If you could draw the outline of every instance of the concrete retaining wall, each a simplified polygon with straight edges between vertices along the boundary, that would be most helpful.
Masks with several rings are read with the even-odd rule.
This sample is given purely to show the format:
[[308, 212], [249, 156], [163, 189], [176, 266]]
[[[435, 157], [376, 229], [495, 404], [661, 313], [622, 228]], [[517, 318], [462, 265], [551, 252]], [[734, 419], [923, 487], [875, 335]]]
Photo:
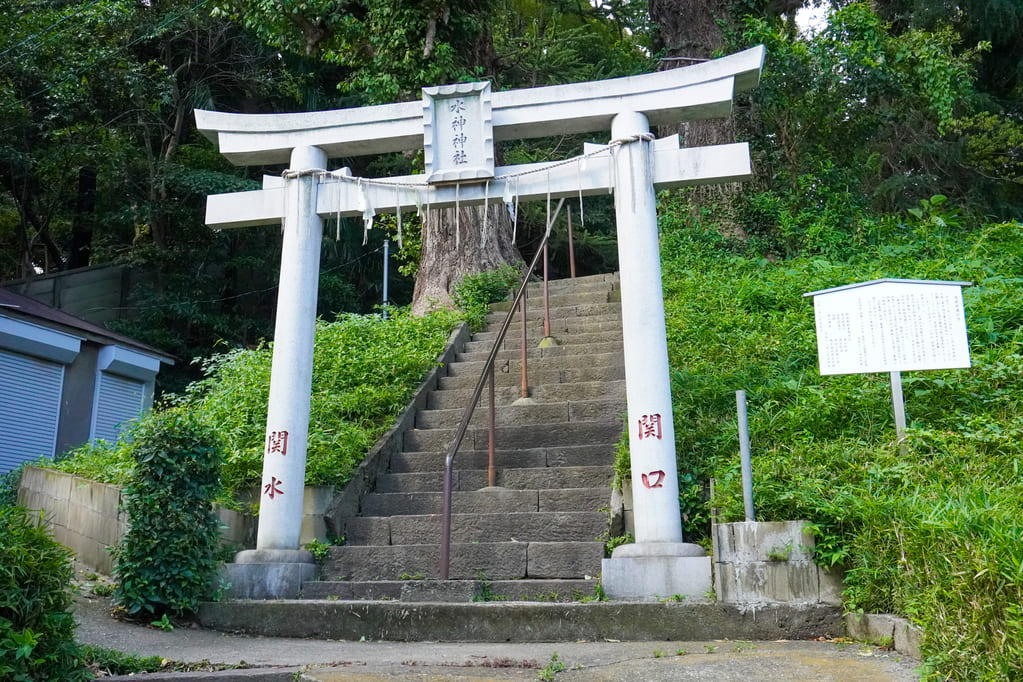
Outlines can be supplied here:
[[920, 647], [922, 636], [922, 629], [910, 623], [907, 619], [892, 615], [880, 614], [847, 613], [844, 618], [848, 637], [888, 647], [900, 653], [916, 659], [921, 659]]
[[713, 524], [714, 561], [714, 584], [718, 600], [725, 603], [754, 605], [776, 603], [841, 605], [842, 577], [837, 570], [833, 573], [816, 565], [813, 560], [815, 544], [813, 536], [807, 529], [808, 521], [788, 521], [784, 522], [745, 522]]
[[[126, 514], [121, 508], [121, 487], [101, 483], [55, 470], [25, 466], [18, 494], [18, 504], [32, 511], [35, 519], [42, 511], [42, 521], [50, 527], [56, 540], [75, 552], [80, 561], [102, 573], [111, 574], [114, 564], [108, 549], [119, 543], [128, 526]], [[255, 517], [219, 507], [215, 510], [222, 525], [221, 538], [225, 544], [241, 548], [254, 546], [255, 532]]]
[[56, 540], [76, 553], [81, 561], [108, 575], [113, 567], [113, 560], [107, 549], [118, 543], [127, 526], [125, 515], [119, 511], [121, 494], [120, 487], [99, 483], [54, 470], [25, 466], [18, 494], [18, 504], [30, 510], [43, 512], [42, 521], [49, 525]]
[[[303, 498], [303, 514], [300, 535], [300, 544], [304, 545], [314, 540], [326, 542], [335, 538], [325, 526], [324, 517], [335, 496], [335, 490], [333, 486], [319, 485], [321, 486], [305, 486]], [[247, 523], [244, 540], [234, 543], [241, 548], [254, 548], [256, 544], [258, 515], [243, 515]], [[238, 495], [239, 501], [243, 506], [254, 508], [259, 502], [261, 495], [257, 485]], [[222, 523], [225, 517], [221, 516]]]

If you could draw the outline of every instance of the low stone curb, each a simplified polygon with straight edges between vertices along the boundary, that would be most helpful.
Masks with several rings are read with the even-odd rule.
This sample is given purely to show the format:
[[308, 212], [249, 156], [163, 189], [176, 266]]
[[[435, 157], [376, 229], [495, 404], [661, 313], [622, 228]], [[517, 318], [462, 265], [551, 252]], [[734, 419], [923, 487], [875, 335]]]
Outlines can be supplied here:
[[847, 635], [854, 639], [874, 643], [880, 643], [887, 644], [889, 639], [895, 651], [915, 659], [921, 659], [920, 646], [922, 635], [922, 629], [912, 624], [905, 618], [887, 614], [873, 614], [849, 613], [844, 616]]
[[754, 609], [712, 603], [638, 602], [558, 603], [497, 602], [467, 604], [299, 600], [241, 601], [203, 604], [199, 614], [201, 625], [223, 631], [275, 637], [305, 637], [352, 640], [479, 642], [539, 642], [613, 639], [617, 641], [735, 639], [752, 640], [809, 639], [840, 636], [845, 630], [840, 608], [826, 605], [800, 606], [775, 605]]
[[292, 682], [297, 679], [300, 674], [305, 671], [307, 667], [290, 667], [272, 668], [260, 667], [216, 671], [174, 672], [158, 672], [129, 675], [117, 675], [101, 678], [106, 681], [124, 681], [131, 680], [135, 682], [143, 678], [146, 682], [203, 682], [207, 681], [220, 682]]

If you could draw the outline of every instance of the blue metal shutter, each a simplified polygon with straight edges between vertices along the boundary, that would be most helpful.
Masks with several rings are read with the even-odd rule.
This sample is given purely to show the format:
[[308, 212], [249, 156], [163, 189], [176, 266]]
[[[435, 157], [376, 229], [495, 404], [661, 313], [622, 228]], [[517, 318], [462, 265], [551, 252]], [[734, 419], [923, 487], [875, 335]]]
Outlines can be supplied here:
[[41, 455], [53, 456], [55, 449], [64, 373], [63, 365], [11, 352], [0, 350], [0, 449], [0, 474], [9, 471], [23, 462], [35, 459]]
[[137, 380], [106, 372], [101, 372], [96, 396], [95, 415], [93, 426], [92, 440], [104, 440], [110, 442], [116, 442], [118, 435], [130, 422], [138, 419], [142, 411], [145, 384]]

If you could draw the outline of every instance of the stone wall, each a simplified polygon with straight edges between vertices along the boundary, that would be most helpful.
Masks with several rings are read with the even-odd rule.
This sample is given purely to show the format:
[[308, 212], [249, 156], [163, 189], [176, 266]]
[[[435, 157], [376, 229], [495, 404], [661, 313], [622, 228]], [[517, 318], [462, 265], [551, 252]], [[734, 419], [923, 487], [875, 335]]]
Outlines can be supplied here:
[[807, 529], [807, 521], [787, 521], [783, 522], [743, 522], [714, 524], [712, 529], [714, 549], [714, 587], [719, 602], [752, 605], [776, 603], [803, 604], [841, 604], [842, 577], [837, 570], [832, 573], [816, 565], [813, 560], [815, 544], [813, 536]]
[[49, 525], [56, 540], [73, 551], [81, 561], [103, 573], [109, 574], [113, 567], [113, 560], [107, 548], [117, 545], [127, 526], [126, 516], [120, 509], [121, 492], [119, 487], [100, 483], [54, 470], [25, 466], [18, 495], [18, 504], [30, 510], [42, 512], [42, 521]]
[[[112, 573], [114, 562], [108, 549], [117, 545], [127, 528], [127, 518], [121, 507], [121, 489], [117, 486], [105, 484], [51, 469], [24, 467], [17, 503], [30, 510], [36, 519], [41, 518], [51, 529], [56, 540], [73, 551], [81, 562], [105, 574]], [[222, 508], [215, 508], [221, 523], [221, 538], [224, 543], [239, 549], [254, 546], [255, 534], [255, 517]], [[322, 511], [318, 527], [322, 529]], [[316, 527], [315, 521], [310, 521], [310, 528]]]

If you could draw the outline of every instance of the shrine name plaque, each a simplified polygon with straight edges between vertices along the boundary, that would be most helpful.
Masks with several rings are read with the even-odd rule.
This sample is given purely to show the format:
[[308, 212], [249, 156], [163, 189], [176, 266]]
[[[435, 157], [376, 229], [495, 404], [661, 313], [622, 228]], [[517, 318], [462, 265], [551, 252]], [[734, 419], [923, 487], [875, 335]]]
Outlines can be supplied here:
[[490, 82], [478, 82], [423, 88], [424, 140], [424, 158], [427, 181], [431, 183], [483, 181], [494, 177], [494, 139]]

